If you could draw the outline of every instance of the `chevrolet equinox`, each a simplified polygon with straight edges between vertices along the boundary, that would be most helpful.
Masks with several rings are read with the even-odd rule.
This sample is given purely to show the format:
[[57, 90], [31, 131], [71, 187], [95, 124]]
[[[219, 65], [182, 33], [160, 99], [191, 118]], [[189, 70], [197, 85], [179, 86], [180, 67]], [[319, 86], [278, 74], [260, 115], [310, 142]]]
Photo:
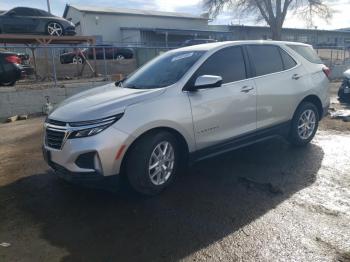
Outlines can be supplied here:
[[125, 174], [133, 188], [140, 193], [151, 195], [158, 193], [171, 184], [179, 170], [189, 162], [197, 161], [247, 145], [277, 136], [285, 137], [294, 146], [306, 146], [313, 138], [317, 130], [319, 121], [325, 114], [329, 105], [329, 69], [324, 65], [310, 45], [292, 42], [262, 41], [238, 41], [232, 42], [211, 43], [181, 48], [164, 53], [151, 61], [122, 81], [89, 90], [70, 97], [57, 107], [46, 119], [43, 150], [45, 159], [58, 175], [69, 180], [78, 181], [97, 181], [109, 177], [118, 177]]

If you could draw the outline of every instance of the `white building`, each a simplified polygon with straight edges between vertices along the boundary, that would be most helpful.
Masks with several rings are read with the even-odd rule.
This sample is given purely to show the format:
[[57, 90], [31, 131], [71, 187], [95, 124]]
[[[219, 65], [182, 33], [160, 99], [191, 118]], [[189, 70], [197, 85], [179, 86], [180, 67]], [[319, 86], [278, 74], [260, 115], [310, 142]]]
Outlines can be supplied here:
[[63, 17], [67, 19], [71, 19], [77, 26], [77, 35], [83, 35], [96, 36], [97, 42], [124, 44], [135, 44], [151, 46], [164, 45], [172, 45], [172, 43], [177, 43], [182, 42], [187, 39], [200, 38], [215, 38], [219, 32], [211, 31], [208, 26], [208, 16], [196, 16], [189, 14], [169, 12], [154, 11], [119, 8], [110, 8], [94, 6], [76, 5], [66, 5], [64, 12]]

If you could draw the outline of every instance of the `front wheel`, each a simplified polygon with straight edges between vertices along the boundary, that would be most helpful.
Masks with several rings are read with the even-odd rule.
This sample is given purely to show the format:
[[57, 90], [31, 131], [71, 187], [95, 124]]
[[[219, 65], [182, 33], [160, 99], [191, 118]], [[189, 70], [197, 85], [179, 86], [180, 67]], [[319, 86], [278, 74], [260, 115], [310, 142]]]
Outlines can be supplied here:
[[146, 135], [136, 142], [129, 154], [127, 160], [127, 175], [131, 185], [137, 192], [147, 195], [154, 195], [159, 193], [173, 182], [174, 178], [179, 166], [179, 161], [180, 157], [179, 152], [179, 147], [177, 141], [173, 135], [164, 131], [165, 132], [151, 133]]
[[295, 113], [292, 121], [290, 133], [289, 138], [290, 143], [296, 146], [304, 146], [308, 144], [312, 140], [316, 133], [318, 128], [319, 118], [319, 114], [317, 108], [313, 103], [308, 102], [304, 102], [300, 104]]
[[16, 83], [16, 81], [12, 81], [8, 82], [0, 83], [0, 86], [14, 86]]
[[49, 22], [47, 25], [47, 34], [51, 35], [52, 36], [62, 36], [64, 34], [64, 30], [61, 24], [60, 24], [56, 22]]

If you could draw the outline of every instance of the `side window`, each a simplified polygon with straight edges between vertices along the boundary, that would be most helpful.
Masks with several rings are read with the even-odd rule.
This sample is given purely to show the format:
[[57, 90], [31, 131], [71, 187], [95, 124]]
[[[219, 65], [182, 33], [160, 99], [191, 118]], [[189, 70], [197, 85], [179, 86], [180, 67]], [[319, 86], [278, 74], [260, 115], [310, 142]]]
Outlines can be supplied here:
[[203, 75], [215, 75], [223, 77], [223, 83], [227, 83], [236, 81], [241, 80], [246, 78], [246, 72], [244, 59], [242, 49], [241, 47], [228, 47], [218, 51], [208, 58], [201, 66], [196, 73], [196, 77]]
[[283, 50], [281, 48], [280, 51], [284, 67], [284, 71], [285, 70], [292, 68], [297, 64], [293, 58]]
[[248, 49], [250, 58], [255, 66], [256, 76], [258, 76], [272, 73], [276, 72], [283, 71], [283, 65], [280, 53], [278, 49], [279, 47], [271, 45], [248, 45], [247, 47]]
[[34, 16], [32, 9], [19, 7], [20, 8], [15, 8], [14, 11], [15, 11], [17, 16]]

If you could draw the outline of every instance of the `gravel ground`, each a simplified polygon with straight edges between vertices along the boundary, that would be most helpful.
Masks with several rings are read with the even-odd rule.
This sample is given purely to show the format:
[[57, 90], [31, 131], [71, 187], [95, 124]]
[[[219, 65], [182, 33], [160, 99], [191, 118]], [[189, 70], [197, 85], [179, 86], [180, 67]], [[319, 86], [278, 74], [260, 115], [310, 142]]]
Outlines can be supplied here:
[[[310, 145], [301, 149], [293, 148], [283, 141], [277, 139], [258, 144], [199, 163], [177, 179], [176, 184], [159, 196], [150, 198], [140, 197], [127, 188], [118, 192], [108, 192], [71, 185], [55, 177], [42, 159], [40, 149], [43, 117], [0, 125], [0, 261], [217, 261], [350, 261], [350, 123], [326, 118], [322, 123], [316, 137]], [[343, 107], [335, 103], [334, 107]]]

